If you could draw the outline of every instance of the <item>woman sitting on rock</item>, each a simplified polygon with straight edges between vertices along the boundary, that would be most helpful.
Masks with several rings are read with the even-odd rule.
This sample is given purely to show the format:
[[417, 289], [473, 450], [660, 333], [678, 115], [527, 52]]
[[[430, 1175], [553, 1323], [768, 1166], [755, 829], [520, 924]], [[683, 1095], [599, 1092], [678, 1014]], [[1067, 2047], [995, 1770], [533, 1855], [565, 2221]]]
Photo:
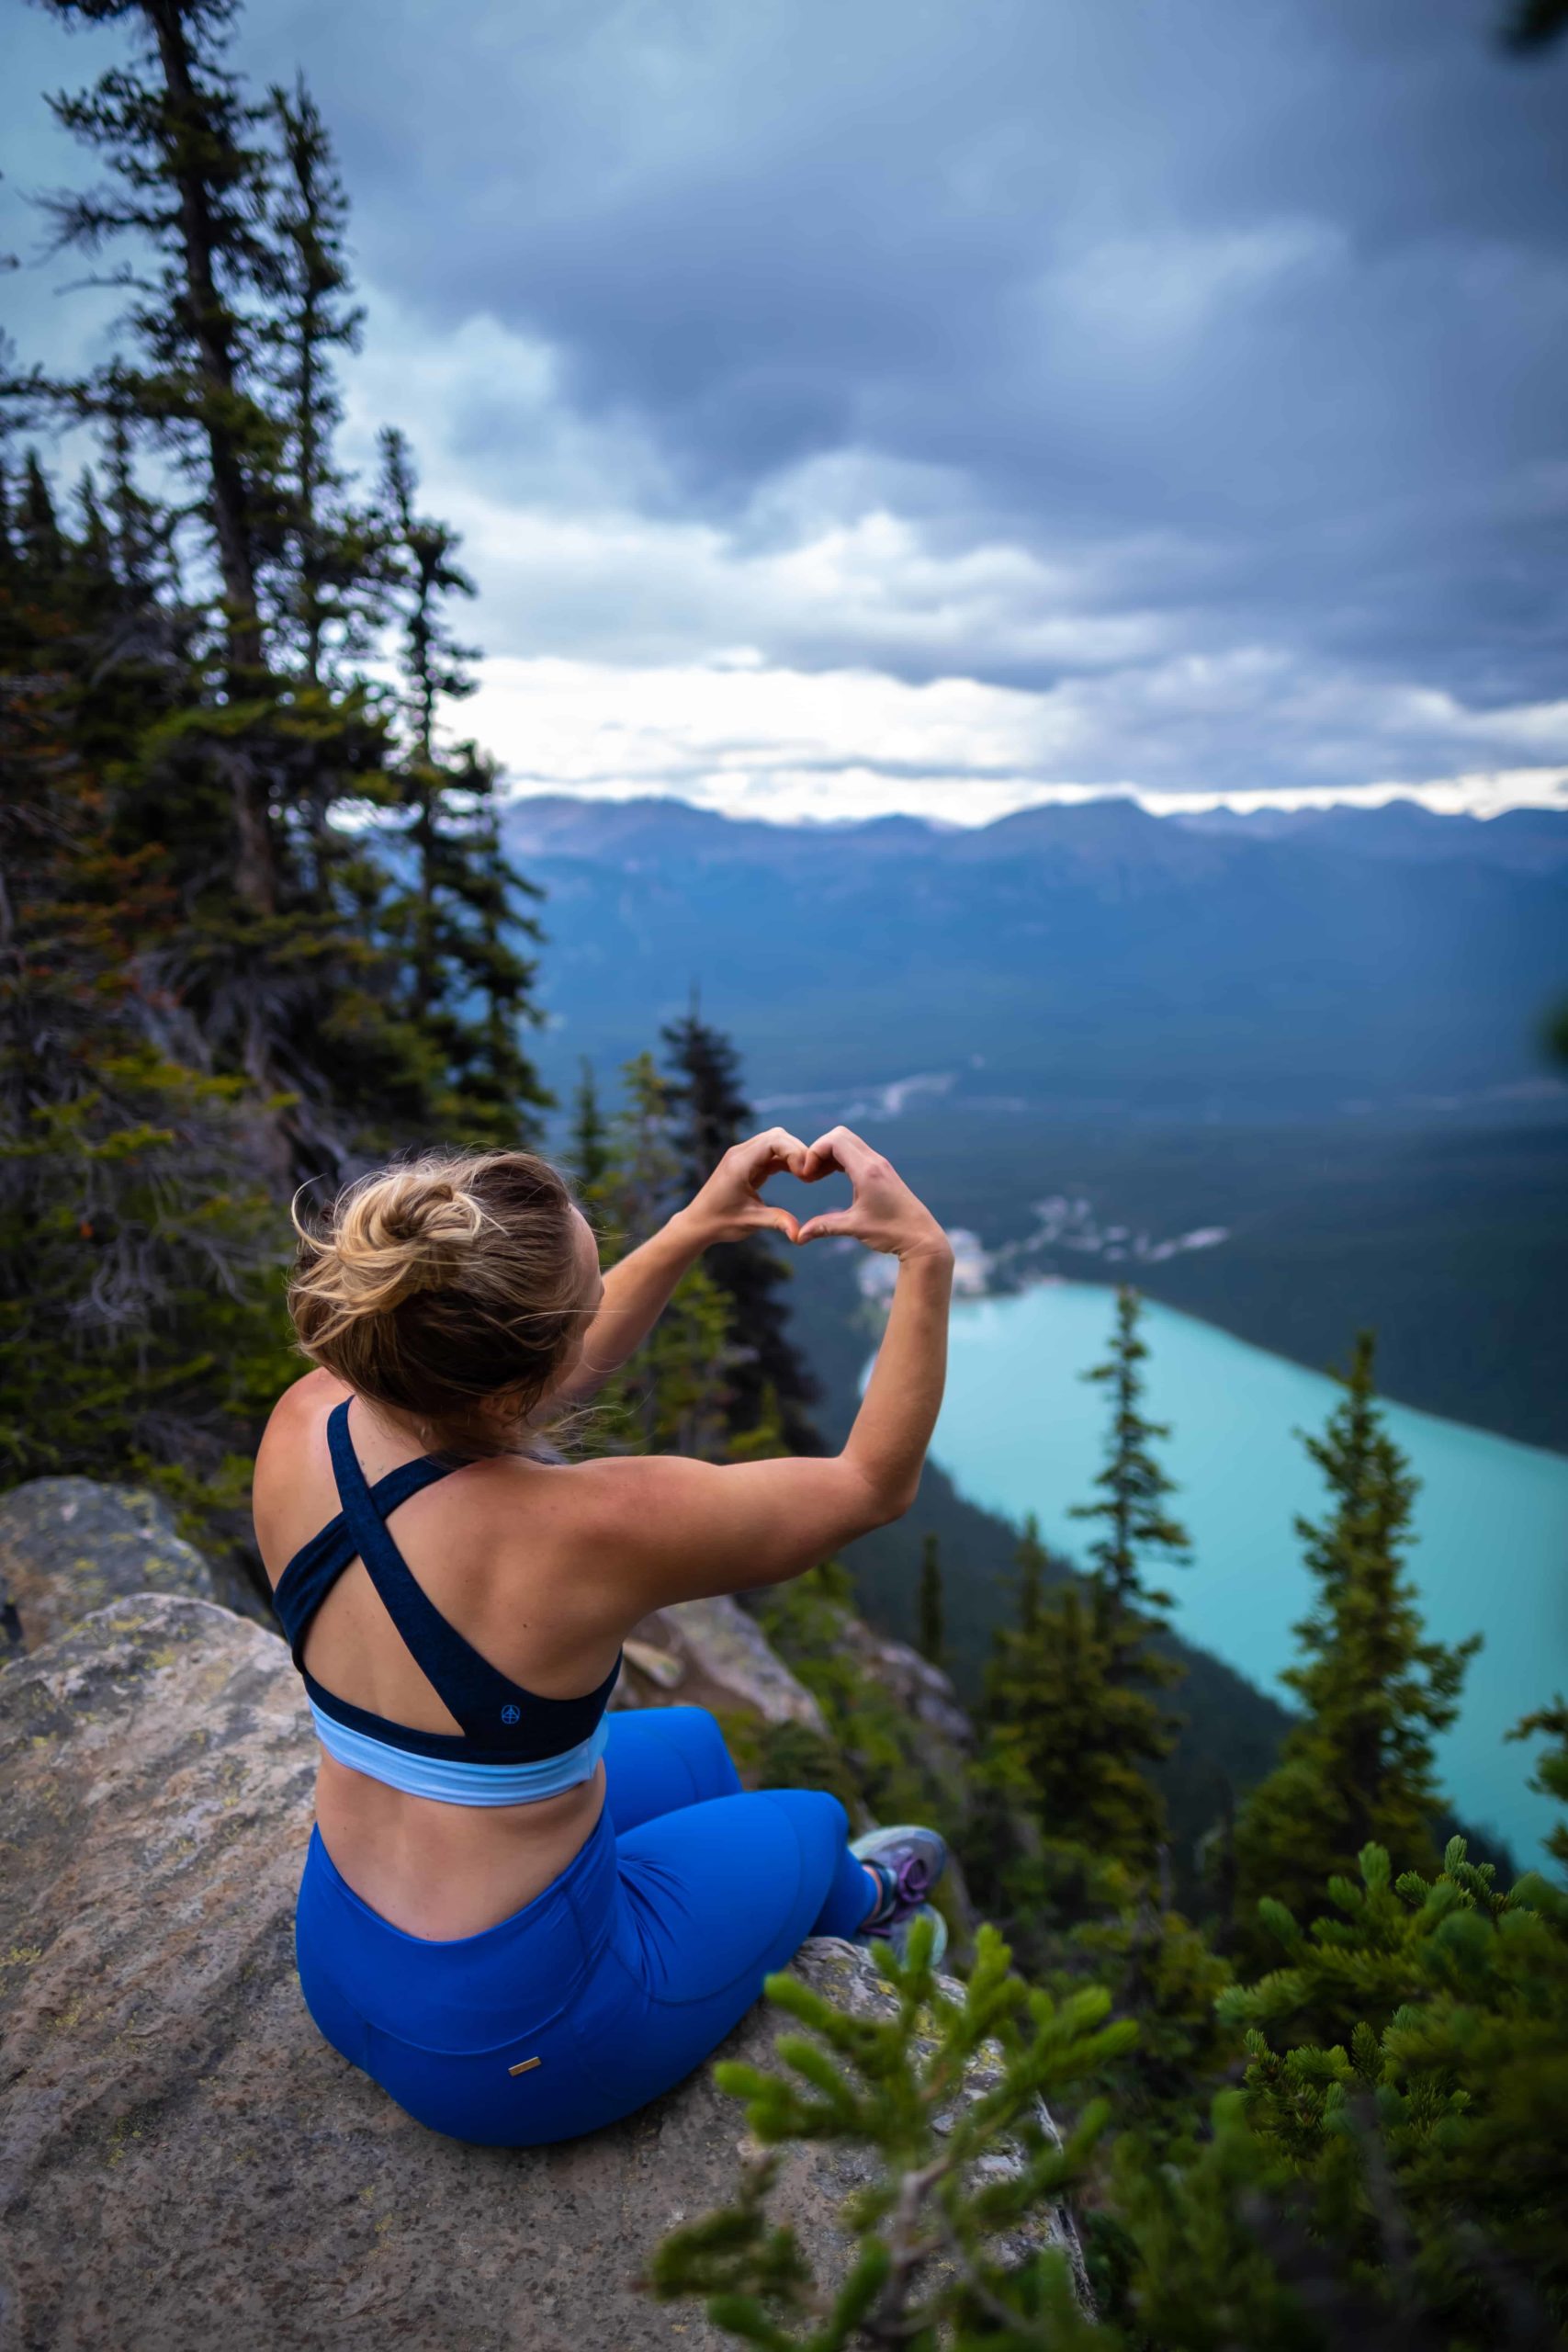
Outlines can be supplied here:
[[[843, 1806], [821, 1791], [743, 1792], [715, 1719], [694, 1706], [605, 1713], [626, 1634], [659, 1606], [787, 1580], [910, 1506], [942, 1393], [953, 1255], [940, 1226], [883, 1158], [842, 1126], [808, 1147], [779, 1128], [734, 1147], [692, 1203], [602, 1278], [593, 1234], [558, 1172], [533, 1154], [439, 1152], [357, 1180], [300, 1243], [289, 1303], [301, 1351], [317, 1367], [287, 1390], [272, 1415], [255, 1464], [255, 1531], [324, 1751], [296, 1918], [304, 1998], [324, 2038], [427, 2126], [466, 2141], [521, 2146], [583, 2133], [626, 2114], [682, 2079], [725, 2036], [808, 1935], [902, 1940], [946, 1860], [935, 1831], [890, 1827], [849, 1843]], [[719, 1465], [672, 1455], [563, 1462], [528, 1450], [541, 1419], [591, 1394], [637, 1347], [703, 1249], [767, 1227], [799, 1242], [842, 1233], [900, 1261], [886, 1335], [852, 1430], [838, 1455]], [[853, 1204], [800, 1225], [759, 1191], [779, 1170], [812, 1182], [838, 1168], [852, 1179]]]

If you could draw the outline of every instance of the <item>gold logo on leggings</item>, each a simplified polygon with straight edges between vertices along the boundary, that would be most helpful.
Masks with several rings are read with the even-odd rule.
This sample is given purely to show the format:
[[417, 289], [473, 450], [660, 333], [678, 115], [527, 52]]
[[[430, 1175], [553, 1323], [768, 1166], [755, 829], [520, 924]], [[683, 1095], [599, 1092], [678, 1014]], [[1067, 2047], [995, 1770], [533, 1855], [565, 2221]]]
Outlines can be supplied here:
[[509, 2067], [508, 2072], [510, 2075], [515, 2076], [538, 2066], [541, 2063], [539, 2056], [534, 2056]]

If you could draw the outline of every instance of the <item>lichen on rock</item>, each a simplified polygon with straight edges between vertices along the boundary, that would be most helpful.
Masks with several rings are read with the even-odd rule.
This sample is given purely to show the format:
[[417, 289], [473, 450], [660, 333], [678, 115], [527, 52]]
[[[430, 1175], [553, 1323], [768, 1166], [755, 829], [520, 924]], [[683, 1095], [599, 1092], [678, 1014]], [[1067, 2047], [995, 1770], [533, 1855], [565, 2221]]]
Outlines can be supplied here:
[[0, 1496], [0, 1608], [9, 1609], [13, 1643], [31, 1652], [85, 1616], [120, 1598], [149, 1590], [217, 1601], [259, 1618], [263, 1604], [231, 1574], [219, 1574], [194, 1546], [178, 1534], [167, 1505], [153, 1492], [137, 1486], [105, 1484], [75, 1476], [33, 1479]]

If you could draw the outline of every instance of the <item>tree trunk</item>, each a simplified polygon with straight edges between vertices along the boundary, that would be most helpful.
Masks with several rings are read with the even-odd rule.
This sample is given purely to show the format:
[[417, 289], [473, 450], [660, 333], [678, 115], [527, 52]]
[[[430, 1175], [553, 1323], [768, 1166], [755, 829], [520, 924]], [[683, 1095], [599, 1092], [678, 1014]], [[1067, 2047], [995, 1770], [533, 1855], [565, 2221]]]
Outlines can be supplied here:
[[[231, 695], [251, 693], [265, 668], [239, 440], [222, 413], [235, 397], [235, 366], [227, 310], [217, 289], [214, 262], [219, 238], [205, 176], [182, 150], [169, 157], [178, 205], [192, 330], [209, 391], [204, 422], [209, 458], [212, 519], [227, 610], [228, 684]], [[237, 847], [236, 883], [242, 900], [258, 913], [271, 913], [276, 907], [276, 876], [269, 821], [267, 781], [252, 753], [240, 748], [230, 764]], [[157, 40], [160, 62], [175, 116], [187, 139], [199, 122], [200, 107], [193, 85], [189, 46], [179, 0], [140, 0]]]

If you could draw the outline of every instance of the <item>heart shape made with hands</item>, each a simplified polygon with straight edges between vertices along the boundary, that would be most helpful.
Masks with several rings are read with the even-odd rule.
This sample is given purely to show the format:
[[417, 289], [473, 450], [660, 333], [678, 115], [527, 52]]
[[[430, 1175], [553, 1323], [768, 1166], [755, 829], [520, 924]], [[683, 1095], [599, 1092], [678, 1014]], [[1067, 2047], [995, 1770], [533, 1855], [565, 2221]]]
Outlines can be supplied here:
[[[874, 1159], [869, 1147], [845, 1128], [831, 1129], [809, 1146], [788, 1131], [777, 1127], [738, 1148], [744, 1159], [747, 1188], [762, 1215], [759, 1221], [784, 1234], [792, 1242], [802, 1243], [846, 1229], [843, 1221], [852, 1216], [859, 1201], [855, 1164]], [[849, 1177], [852, 1198], [844, 1208], [810, 1218], [804, 1227], [783, 1206], [762, 1201], [760, 1188], [774, 1176], [788, 1173], [806, 1184], [815, 1184], [837, 1173]]]

